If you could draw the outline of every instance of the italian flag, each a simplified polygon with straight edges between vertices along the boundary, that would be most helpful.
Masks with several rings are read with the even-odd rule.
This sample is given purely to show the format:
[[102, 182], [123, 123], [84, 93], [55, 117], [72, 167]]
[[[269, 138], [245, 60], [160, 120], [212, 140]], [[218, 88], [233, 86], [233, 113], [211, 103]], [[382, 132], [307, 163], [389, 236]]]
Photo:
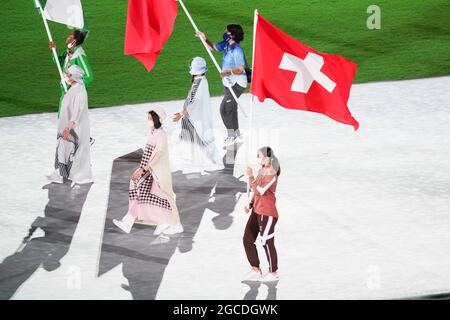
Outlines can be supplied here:
[[75, 28], [82, 30], [87, 30], [81, 2], [80, 0], [35, 0], [36, 7], [41, 6], [43, 10], [45, 18], [48, 20], [67, 25], [67, 26]]

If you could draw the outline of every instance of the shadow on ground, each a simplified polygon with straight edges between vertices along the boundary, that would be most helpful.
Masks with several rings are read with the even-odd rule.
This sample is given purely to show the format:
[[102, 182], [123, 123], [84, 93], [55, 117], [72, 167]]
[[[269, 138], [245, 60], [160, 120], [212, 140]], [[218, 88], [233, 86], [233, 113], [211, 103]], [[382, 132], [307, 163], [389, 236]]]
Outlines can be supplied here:
[[[10, 299], [21, 285], [28, 280], [35, 271], [41, 266], [48, 272], [52, 272], [60, 267], [60, 260], [65, 256], [69, 249], [86, 199], [92, 184], [79, 185], [79, 188], [72, 189], [69, 183], [62, 184], [52, 183], [42, 187], [48, 191], [49, 200], [44, 211], [44, 217], [37, 217], [30, 227], [29, 232], [17, 249], [15, 253], [7, 257], [0, 265], [0, 300]], [[43, 230], [44, 236], [39, 235]]]
[[134, 299], [155, 299], [159, 287], [166, 267], [177, 248], [182, 253], [189, 252], [194, 247], [194, 238], [206, 209], [212, 210], [216, 215], [212, 220], [216, 228], [222, 230], [229, 228], [233, 222], [232, 214], [241, 194], [246, 192], [246, 183], [233, 176], [234, 166], [237, 150], [229, 149], [224, 157], [225, 169], [207, 172], [207, 174], [195, 173], [184, 174], [180, 171], [172, 172], [173, 185], [184, 233], [166, 238], [153, 236], [154, 226], [140, 225], [135, 224], [130, 234], [124, 234], [112, 223], [112, 219], [121, 219], [128, 209], [128, 190], [130, 176], [141, 160], [142, 150], [140, 149], [116, 159], [113, 163], [108, 204], [98, 272], [99, 277], [118, 265], [123, 264], [123, 275], [128, 280], [128, 284], [122, 284], [122, 288], [129, 291]]

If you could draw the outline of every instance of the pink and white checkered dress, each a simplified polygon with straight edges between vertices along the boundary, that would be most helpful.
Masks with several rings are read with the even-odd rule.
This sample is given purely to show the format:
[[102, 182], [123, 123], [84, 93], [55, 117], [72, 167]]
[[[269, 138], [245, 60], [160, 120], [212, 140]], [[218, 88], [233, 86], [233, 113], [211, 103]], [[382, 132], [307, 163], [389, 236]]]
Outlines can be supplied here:
[[[156, 173], [150, 169], [147, 173], [143, 174], [140, 179], [134, 181], [130, 179], [129, 192], [129, 213], [133, 216], [140, 220], [151, 221], [159, 223], [170, 223], [172, 218], [172, 207], [167, 197], [167, 193], [162, 190]], [[150, 137], [147, 143], [141, 160], [140, 167], [143, 168], [148, 164], [154, 155], [158, 142], [158, 133], [156, 133], [154, 137]]]

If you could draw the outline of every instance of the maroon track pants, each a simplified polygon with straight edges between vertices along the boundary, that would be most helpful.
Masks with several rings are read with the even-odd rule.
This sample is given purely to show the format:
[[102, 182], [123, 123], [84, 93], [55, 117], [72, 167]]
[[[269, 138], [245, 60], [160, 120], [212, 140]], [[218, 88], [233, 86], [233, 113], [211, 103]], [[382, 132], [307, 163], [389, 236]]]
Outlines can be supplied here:
[[252, 211], [246, 226], [243, 238], [243, 242], [248, 261], [252, 267], [259, 267], [260, 263], [256, 246], [254, 243], [259, 233], [261, 236], [263, 245], [269, 264], [269, 268], [270, 272], [276, 272], [278, 269], [278, 259], [274, 241], [274, 234], [275, 228], [278, 218], [269, 216], [260, 215]]

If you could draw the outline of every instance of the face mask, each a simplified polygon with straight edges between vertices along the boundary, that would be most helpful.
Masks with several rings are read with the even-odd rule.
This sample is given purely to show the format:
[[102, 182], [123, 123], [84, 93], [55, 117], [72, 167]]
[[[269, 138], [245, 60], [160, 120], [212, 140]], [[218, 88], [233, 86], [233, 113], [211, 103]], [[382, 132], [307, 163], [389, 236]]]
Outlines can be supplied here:
[[64, 76], [64, 80], [67, 84], [71, 85], [70, 84], [71, 79], [66, 75]]
[[148, 120], [148, 124], [149, 128], [153, 129], [154, 127], [154, 122], [150, 120]]
[[74, 45], [75, 41], [70, 42], [72, 43], [67, 44], [67, 48], [70, 49], [74, 47]]
[[223, 39], [224, 41], [228, 41], [231, 37], [231, 35], [227, 33], [224, 33], [223, 35]]
[[263, 165], [264, 163], [264, 159], [259, 157], [257, 157], [256, 160], [256, 164], [259, 165]]

